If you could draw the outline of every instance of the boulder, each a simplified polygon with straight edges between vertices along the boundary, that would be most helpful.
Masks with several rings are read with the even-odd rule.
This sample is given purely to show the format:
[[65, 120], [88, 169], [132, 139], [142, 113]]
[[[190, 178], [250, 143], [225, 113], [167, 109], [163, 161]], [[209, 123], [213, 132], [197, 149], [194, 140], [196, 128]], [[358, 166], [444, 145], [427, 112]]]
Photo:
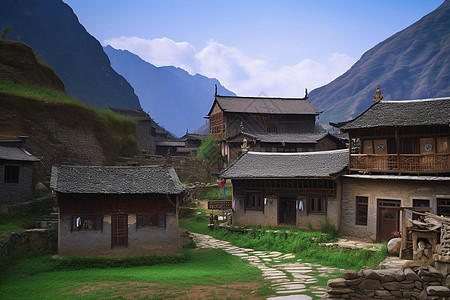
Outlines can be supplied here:
[[400, 252], [401, 244], [401, 238], [394, 238], [390, 240], [389, 240], [387, 245], [389, 254], [394, 256], [399, 256]]

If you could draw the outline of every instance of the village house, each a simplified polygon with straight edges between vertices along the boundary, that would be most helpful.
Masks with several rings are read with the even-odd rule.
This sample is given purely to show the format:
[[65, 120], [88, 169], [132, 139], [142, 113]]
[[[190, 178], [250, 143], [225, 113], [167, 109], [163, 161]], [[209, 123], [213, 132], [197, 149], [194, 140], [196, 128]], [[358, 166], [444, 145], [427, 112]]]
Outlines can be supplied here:
[[156, 129], [150, 116], [142, 110], [127, 109], [119, 108], [110, 108], [112, 111], [121, 115], [135, 119], [138, 123], [137, 129], [138, 145], [140, 152], [143, 153], [153, 155], [156, 151]]
[[409, 207], [429, 207], [430, 212], [439, 215], [450, 216], [450, 98], [398, 101], [382, 101], [379, 89], [374, 98], [375, 103], [368, 109], [353, 120], [339, 124], [340, 129], [349, 134], [349, 148], [350, 152], [348, 163], [349, 173], [342, 177], [342, 219], [340, 230], [342, 234], [381, 242], [389, 240], [396, 232], [402, 230], [400, 221], [402, 208]]
[[24, 147], [28, 137], [21, 136], [19, 140], [4, 140], [0, 141], [0, 205], [2, 209], [29, 201], [30, 199], [32, 184], [33, 164], [41, 160], [28, 152]]
[[249, 151], [262, 152], [304, 152], [339, 149], [344, 146], [337, 138], [326, 132], [317, 132], [315, 122], [319, 112], [306, 101], [307, 97], [301, 98], [255, 97], [219, 96], [216, 89], [215, 99], [207, 117], [210, 125], [210, 135], [214, 135], [220, 143], [220, 161], [222, 166], [227, 166], [238, 158], [242, 153], [241, 144], [245, 141]]
[[184, 189], [173, 168], [169, 166], [146, 166], [120, 167], [98, 166], [54, 166], [52, 170], [51, 187], [55, 194], [59, 209], [58, 253], [64, 255], [120, 256], [135, 255], [164, 254], [176, 253], [179, 247], [179, 234], [177, 208], [180, 196]]
[[348, 149], [338, 150], [301, 153], [286, 153], [246, 152], [227, 168], [218, 174], [218, 178], [231, 179], [233, 192], [232, 197], [234, 210], [233, 215], [233, 222], [248, 225], [277, 226], [282, 225], [289, 226], [308, 227], [310, 223], [314, 228], [318, 228], [319, 223], [327, 219], [339, 229], [341, 219], [341, 197], [342, 191], [340, 175], [345, 171], [348, 159]]

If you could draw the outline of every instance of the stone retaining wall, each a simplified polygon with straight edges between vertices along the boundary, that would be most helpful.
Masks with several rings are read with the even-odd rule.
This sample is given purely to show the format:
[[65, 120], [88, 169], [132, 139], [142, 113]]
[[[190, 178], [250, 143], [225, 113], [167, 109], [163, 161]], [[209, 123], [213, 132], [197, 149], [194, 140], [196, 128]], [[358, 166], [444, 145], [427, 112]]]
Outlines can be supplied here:
[[57, 235], [56, 230], [38, 229], [31, 229], [21, 232], [13, 232], [10, 237], [9, 241], [11, 244], [11, 250], [13, 255], [31, 254], [46, 253], [55, 253], [57, 248]]
[[450, 290], [446, 287], [442, 285], [445, 279], [444, 275], [431, 266], [421, 266], [417, 267], [405, 268], [404, 270], [396, 269], [373, 270], [365, 268], [358, 272], [350, 270], [343, 271], [344, 278], [333, 279], [328, 281], [328, 292], [322, 299], [421, 299], [445, 299], [450, 296]]

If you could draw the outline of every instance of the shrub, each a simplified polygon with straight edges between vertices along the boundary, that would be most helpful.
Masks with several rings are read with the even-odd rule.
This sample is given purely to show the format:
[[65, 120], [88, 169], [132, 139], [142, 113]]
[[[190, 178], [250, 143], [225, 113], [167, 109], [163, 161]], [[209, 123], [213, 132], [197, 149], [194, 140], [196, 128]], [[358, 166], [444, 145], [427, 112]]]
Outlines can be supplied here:
[[326, 218], [325, 221], [319, 221], [319, 224], [321, 232], [326, 234], [327, 235], [329, 239], [334, 239], [338, 237], [339, 235], [339, 233], [335, 226], [332, 224], [330, 222], [328, 218]]
[[203, 141], [202, 142], [198, 150], [197, 151], [197, 157], [201, 158], [204, 161], [209, 164], [217, 160], [218, 154], [218, 145], [217, 141], [214, 136], [210, 135]]

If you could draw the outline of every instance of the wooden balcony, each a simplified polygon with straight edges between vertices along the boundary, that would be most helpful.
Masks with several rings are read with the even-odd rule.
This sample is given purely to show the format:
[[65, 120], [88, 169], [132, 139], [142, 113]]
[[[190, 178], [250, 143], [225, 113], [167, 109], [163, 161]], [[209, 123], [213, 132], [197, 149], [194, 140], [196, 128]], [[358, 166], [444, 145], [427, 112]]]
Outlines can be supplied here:
[[385, 155], [373, 154], [352, 154], [350, 157], [350, 161], [349, 168], [352, 170], [371, 171], [392, 172], [419, 173], [443, 173], [450, 172], [450, 154], [429, 154], [425, 155], [417, 154], [389, 154]]

